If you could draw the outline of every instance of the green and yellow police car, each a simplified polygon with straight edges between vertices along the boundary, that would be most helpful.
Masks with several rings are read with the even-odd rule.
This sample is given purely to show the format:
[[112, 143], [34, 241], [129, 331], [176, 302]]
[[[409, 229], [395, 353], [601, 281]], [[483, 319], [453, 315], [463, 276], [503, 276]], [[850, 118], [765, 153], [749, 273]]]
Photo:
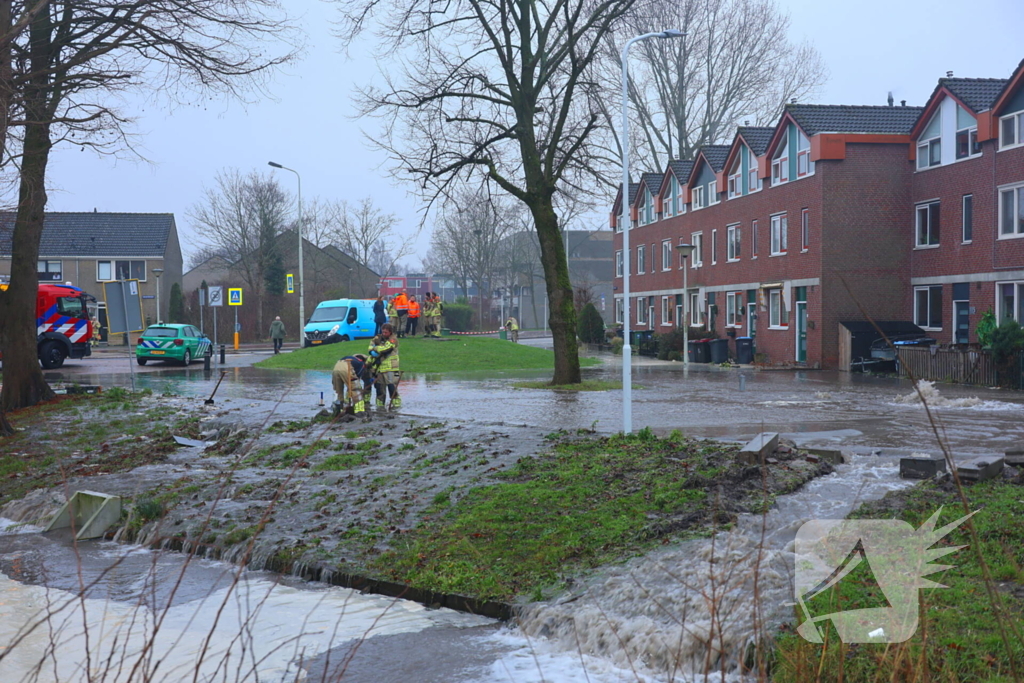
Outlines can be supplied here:
[[194, 360], [211, 355], [213, 351], [211, 340], [194, 326], [186, 324], [162, 324], [148, 327], [140, 338], [136, 347], [136, 357], [138, 365], [144, 365], [150, 360], [161, 360], [188, 365]]

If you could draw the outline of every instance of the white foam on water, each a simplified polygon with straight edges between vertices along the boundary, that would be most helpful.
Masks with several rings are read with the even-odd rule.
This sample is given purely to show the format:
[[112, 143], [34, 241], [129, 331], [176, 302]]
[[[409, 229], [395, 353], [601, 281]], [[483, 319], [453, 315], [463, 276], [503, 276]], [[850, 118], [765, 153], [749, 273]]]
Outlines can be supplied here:
[[[7, 683], [22, 681], [62, 683], [101, 679], [108, 683], [146, 680], [155, 683], [170, 683], [190, 679], [198, 667], [199, 679], [238, 683], [245, 681], [272, 683], [305, 679], [298, 662], [307, 661], [346, 641], [420, 630], [442, 624], [465, 628], [493, 622], [489, 619], [445, 610], [428, 610], [420, 604], [331, 587], [309, 590], [280, 585], [265, 579], [242, 580], [237, 587], [212, 591], [207, 598], [156, 611], [130, 603], [78, 597], [67, 591], [23, 584], [0, 574], [0, 681]], [[139, 663], [141, 669], [131, 676], [132, 667]], [[156, 637], [156, 622], [163, 619]]]
[[42, 528], [28, 523], [18, 522], [0, 516], [0, 535], [9, 534], [21, 534], [40, 533]]
[[920, 406], [923, 398], [930, 408], [956, 408], [992, 411], [1024, 411], [1024, 405], [1017, 403], [981, 399], [977, 396], [956, 398], [948, 398], [942, 395], [934, 382], [926, 380], [919, 380], [916, 385], [917, 389], [905, 395], [895, 398], [893, 402], [898, 405], [907, 405]]

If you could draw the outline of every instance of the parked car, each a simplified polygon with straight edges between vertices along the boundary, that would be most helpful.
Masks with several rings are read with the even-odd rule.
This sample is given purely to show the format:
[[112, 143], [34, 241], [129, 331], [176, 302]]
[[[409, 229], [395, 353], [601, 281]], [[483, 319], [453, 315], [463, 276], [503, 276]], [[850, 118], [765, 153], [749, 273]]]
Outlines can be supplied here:
[[324, 301], [318, 304], [305, 326], [303, 343], [305, 347], [372, 337], [376, 328], [373, 310], [374, 299], [340, 299]]
[[212, 341], [195, 327], [187, 324], [159, 324], [151, 326], [145, 330], [136, 347], [136, 357], [138, 365], [145, 365], [150, 360], [160, 360], [179, 363], [186, 366], [196, 359], [212, 355], [213, 350]]

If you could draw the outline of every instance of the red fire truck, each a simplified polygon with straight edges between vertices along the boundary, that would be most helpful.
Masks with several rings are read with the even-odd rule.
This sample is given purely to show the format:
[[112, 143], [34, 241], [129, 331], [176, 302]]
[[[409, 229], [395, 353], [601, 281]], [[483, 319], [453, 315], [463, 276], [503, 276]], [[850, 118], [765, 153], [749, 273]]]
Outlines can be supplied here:
[[[91, 343], [93, 328], [87, 305], [95, 302], [95, 298], [75, 286], [55, 284], [39, 284], [36, 309], [37, 345], [39, 361], [45, 369], [60, 368], [66, 358], [81, 358], [91, 355]], [[8, 285], [0, 285], [5, 290]]]

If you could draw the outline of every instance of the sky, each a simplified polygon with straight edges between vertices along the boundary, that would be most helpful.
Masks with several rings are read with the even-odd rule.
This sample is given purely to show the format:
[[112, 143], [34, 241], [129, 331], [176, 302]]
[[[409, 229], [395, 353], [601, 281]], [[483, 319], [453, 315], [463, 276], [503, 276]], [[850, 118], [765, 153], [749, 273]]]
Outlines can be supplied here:
[[[270, 171], [266, 161], [274, 160], [301, 173], [303, 199], [355, 200], [369, 195], [378, 206], [397, 215], [402, 239], [412, 241], [413, 255], [405, 261], [414, 268], [429, 246], [429, 224], [421, 232], [422, 204], [406, 187], [389, 177], [386, 157], [372, 149], [367, 139], [377, 130], [377, 120], [354, 117], [353, 90], [380, 72], [366, 43], [354, 45], [345, 57], [331, 31], [335, 8], [320, 0], [286, 0], [285, 5], [307, 33], [307, 46], [301, 58], [278, 74], [269, 88], [274, 96], [250, 105], [212, 100], [206, 106], [169, 109], [142, 97], [129, 101], [127, 112], [135, 117], [136, 143], [146, 159], [102, 156], [66, 144], [50, 153], [48, 211], [173, 212], [186, 260], [203, 242], [187, 213], [222, 169]], [[842, 3], [825, 0], [777, 0], [781, 9], [791, 15], [791, 38], [812, 43], [820, 52], [829, 71], [829, 79], [814, 102], [828, 104], [884, 104], [889, 91], [910, 105], [923, 105], [939, 78], [949, 70], [962, 77], [1008, 77], [1024, 57], [1024, 3], [1019, 0], [975, 0], [968, 4], [938, 0], [860, 0]], [[295, 174], [275, 170], [283, 187], [296, 190]], [[594, 229], [606, 226], [604, 214], [594, 216]]]

